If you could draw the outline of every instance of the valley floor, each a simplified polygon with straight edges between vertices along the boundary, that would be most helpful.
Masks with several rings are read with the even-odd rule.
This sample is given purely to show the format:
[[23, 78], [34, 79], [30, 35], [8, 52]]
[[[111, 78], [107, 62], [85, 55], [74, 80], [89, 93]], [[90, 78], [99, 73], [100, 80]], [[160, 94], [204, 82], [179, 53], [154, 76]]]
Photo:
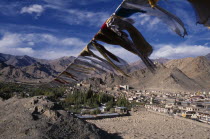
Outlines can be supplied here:
[[121, 117], [109, 119], [95, 120], [86, 120], [89, 122], [94, 124], [100, 128], [110, 133], [118, 134], [120, 136], [125, 139], [179, 139], [210, 139], [210, 125], [205, 124], [190, 120], [170, 117], [166, 115], [162, 115], [147, 111], [137, 111], [139, 112], [132, 113], [131, 116], [125, 117]]

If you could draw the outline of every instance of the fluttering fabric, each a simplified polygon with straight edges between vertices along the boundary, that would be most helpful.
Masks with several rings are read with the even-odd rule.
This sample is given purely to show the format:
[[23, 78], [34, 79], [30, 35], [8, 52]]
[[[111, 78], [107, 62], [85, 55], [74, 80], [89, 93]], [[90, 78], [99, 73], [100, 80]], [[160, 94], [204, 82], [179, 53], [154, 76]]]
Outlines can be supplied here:
[[205, 26], [210, 27], [210, 0], [188, 0], [191, 4], [193, 7], [196, 14], [197, 19], [197, 23], [199, 24], [203, 24]]
[[[154, 72], [156, 66], [153, 63], [148, 57], [149, 57], [153, 50], [152, 46], [147, 42], [141, 34], [132, 24], [133, 23], [132, 20], [130, 20], [126, 18], [122, 19], [122, 18], [115, 15], [113, 15], [107, 20], [101, 28], [101, 30], [95, 35], [94, 40], [101, 41], [110, 44], [115, 45], [119, 45], [125, 49], [139, 56], [145, 64], [149, 69], [150, 71]], [[125, 30], [129, 33], [129, 35], [123, 32], [122, 30]], [[130, 34], [130, 36], [132, 40], [128, 39]]]
[[104, 73], [111, 73], [120, 74], [125, 76], [129, 76], [123, 71], [125, 69], [128, 64], [127, 62], [115, 55], [109, 51], [103, 46], [95, 41], [91, 41], [83, 50], [75, 60], [69, 65], [65, 71], [64, 71], [51, 82], [53, 84], [59, 83], [62, 84], [70, 84], [73, 82], [82, 81], [80, 80], [87, 79], [93, 77], [99, 77]]
[[[129, 17], [137, 13], [144, 14], [150, 16], [154, 16], [158, 18], [163, 22], [167, 24], [172, 30], [180, 36], [184, 37], [187, 33], [183, 23], [179, 18], [162, 8], [157, 5], [159, 0], [123, 0], [123, 1], [112, 16], [104, 23], [100, 29], [88, 44], [82, 51], [76, 59], [68, 66], [66, 70], [56, 77], [51, 83], [54, 84], [69, 84], [93, 77], [100, 77], [104, 73], [112, 73], [127, 76], [126, 69], [128, 65], [126, 61], [115, 55], [111, 51], [109, 47], [105, 47], [99, 43], [100, 41], [107, 44], [120, 46], [126, 50], [140, 57], [149, 70], [154, 73], [156, 67], [149, 57], [153, 51], [153, 47], [149, 44], [139, 31], [138, 29], [134, 27], [134, 20]], [[197, 22], [206, 26], [210, 28], [209, 14], [210, 16], [210, 0], [188, 0], [193, 6], [197, 14]]]
[[160, 19], [163, 23], [167, 24], [170, 28], [180, 36], [184, 37], [187, 33], [186, 28], [185, 30], [184, 23], [181, 21], [182, 20], [171, 13], [162, 8], [155, 4], [159, 1], [157, 0], [148, 0], [150, 1], [144, 0], [124, 0], [118, 8], [115, 13], [118, 16], [124, 17], [128, 17], [136, 13], [142, 13], [150, 16], [154, 16]]
[[[91, 41], [84, 49], [80, 54], [68, 67], [68, 68], [52, 81], [54, 83], [68, 84], [72, 82], [76, 82], [88, 78], [93, 77], [97, 77], [104, 73], [108, 72], [117, 74], [121, 73], [123, 75], [128, 76], [124, 70], [126, 69], [127, 63], [107, 50], [104, 46], [100, 45], [97, 41], [101, 41], [108, 44], [114, 45], [118, 45], [131, 52], [134, 54], [139, 56], [148, 68], [150, 71], [154, 73], [156, 67], [150, 59], [148, 58], [151, 54], [153, 50], [152, 46], [148, 43], [137, 29], [133, 26], [134, 20], [127, 18], [133, 14], [139, 12], [144, 13], [148, 13], [148, 10], [149, 9], [152, 9], [147, 1], [143, 3], [140, 0], [140, 3], [136, 3], [131, 1], [124, 1], [118, 8], [114, 14], [104, 23], [98, 33], [94, 37]], [[157, 0], [150, 0], [150, 5], [151, 3], [153, 8]], [[142, 10], [138, 7], [143, 5], [143, 7], [148, 6], [147, 10]], [[129, 34], [125, 33], [126, 30]], [[137, 7], [133, 6], [136, 5]], [[130, 41], [129, 36], [131, 39]]]

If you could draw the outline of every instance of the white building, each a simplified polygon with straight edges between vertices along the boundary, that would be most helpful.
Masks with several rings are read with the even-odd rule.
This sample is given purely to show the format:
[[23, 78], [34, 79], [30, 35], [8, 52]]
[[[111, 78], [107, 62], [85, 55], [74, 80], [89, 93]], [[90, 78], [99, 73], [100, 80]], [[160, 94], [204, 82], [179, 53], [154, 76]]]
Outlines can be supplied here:
[[129, 85], [120, 85], [120, 88], [122, 88], [126, 90], [129, 90]]
[[186, 107], [186, 111], [199, 111], [199, 108], [193, 107]]

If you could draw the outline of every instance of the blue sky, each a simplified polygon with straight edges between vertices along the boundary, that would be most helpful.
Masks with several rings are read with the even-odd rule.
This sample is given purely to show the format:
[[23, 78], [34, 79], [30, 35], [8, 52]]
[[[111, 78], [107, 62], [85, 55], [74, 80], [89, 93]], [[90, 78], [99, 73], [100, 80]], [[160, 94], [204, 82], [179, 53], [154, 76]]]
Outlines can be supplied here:
[[[4, 53], [16, 55], [27, 55], [38, 58], [53, 59], [65, 56], [77, 56], [80, 52], [92, 38], [106, 19], [111, 15], [122, 1], [120, 0], [0, 0], [0, 53]], [[158, 58], [162, 57], [169, 58], [176, 58], [193, 57], [203, 55], [210, 53], [210, 30], [200, 25], [196, 25], [195, 14], [190, 4], [182, 0], [168, 0], [170, 1], [160, 0], [159, 5], [182, 19], [188, 31], [188, 36], [181, 38], [173, 32], [163, 23], [155, 17], [150, 17], [143, 14], [137, 14], [131, 17], [136, 21], [135, 25], [144, 36], [149, 43], [151, 43], [154, 48], [154, 52], [151, 56], [151, 58]], [[135, 61], [139, 59], [135, 56], [118, 46], [105, 45], [108, 49], [128, 61]]]

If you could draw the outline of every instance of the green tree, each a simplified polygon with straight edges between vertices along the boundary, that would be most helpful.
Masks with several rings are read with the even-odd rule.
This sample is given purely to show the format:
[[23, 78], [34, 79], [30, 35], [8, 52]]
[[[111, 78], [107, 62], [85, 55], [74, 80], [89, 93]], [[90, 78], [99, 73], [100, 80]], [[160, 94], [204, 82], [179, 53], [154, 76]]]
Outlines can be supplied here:
[[129, 105], [129, 104], [128, 100], [124, 97], [123, 98], [119, 98], [116, 103], [118, 105], [116, 106], [123, 107], [128, 107]]

